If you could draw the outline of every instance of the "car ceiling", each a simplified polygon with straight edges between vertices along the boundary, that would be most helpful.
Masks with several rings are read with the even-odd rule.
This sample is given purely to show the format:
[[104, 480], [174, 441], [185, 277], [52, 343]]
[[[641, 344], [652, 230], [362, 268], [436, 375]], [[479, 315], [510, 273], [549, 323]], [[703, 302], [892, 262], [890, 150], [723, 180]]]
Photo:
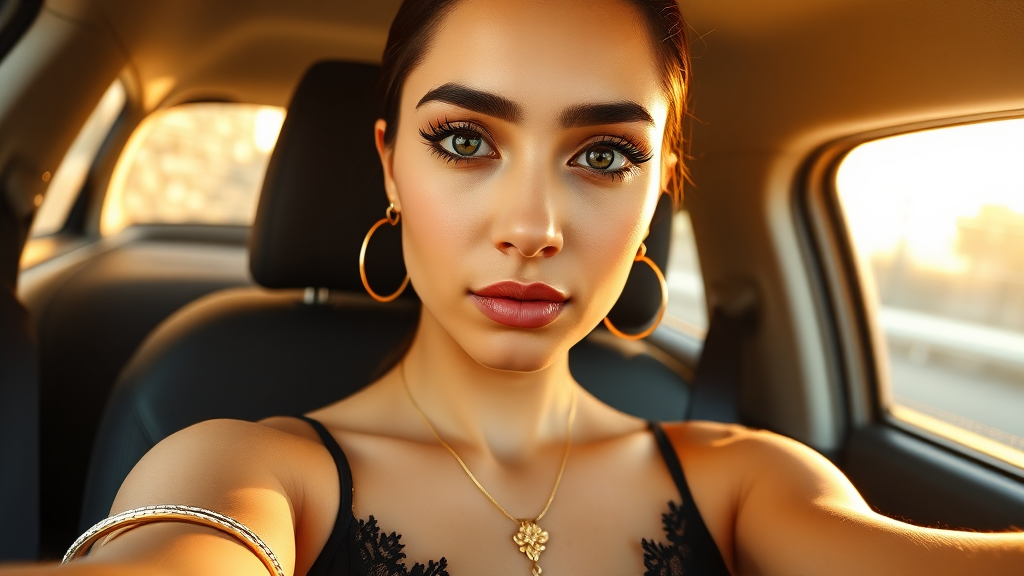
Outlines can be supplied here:
[[272, 0], [145, 0], [49, 0], [46, 8], [62, 15], [103, 27], [119, 44], [130, 63], [132, 74], [141, 87], [143, 106], [147, 111], [190, 100], [213, 99], [261, 103], [284, 106], [301, 74], [315, 60], [332, 58], [379, 63], [390, 23], [400, 2], [396, 0], [357, 1], [299, 0], [284, 2]]
[[855, 132], [931, 119], [976, 113], [980, 110], [1010, 110], [1024, 108], [1024, 45], [1021, 34], [1024, 23], [1024, 4], [1013, 1], [913, 0], [870, 0], [761, 2], [757, 0], [691, 1], [685, 3], [694, 29], [695, 74], [694, 109], [697, 118], [711, 129], [700, 131], [700, 151], [710, 153], [803, 147]]
[[[695, 60], [694, 111], [698, 121], [715, 127], [700, 133], [700, 153], [770, 149], [881, 126], [975, 112], [981, 94], [991, 110], [1024, 108], [1024, 51], [1019, 37], [1024, 21], [1024, 3], [1008, 1], [914, 0], [774, 0], [681, 0], [689, 24]], [[47, 0], [48, 10], [102, 27], [113, 37], [124, 51], [143, 93], [146, 110], [195, 99], [224, 99], [284, 105], [297, 78], [312, 60], [334, 57], [362, 61], [379, 61], [389, 26], [400, 0], [296, 0], [285, 2], [270, 0]]]

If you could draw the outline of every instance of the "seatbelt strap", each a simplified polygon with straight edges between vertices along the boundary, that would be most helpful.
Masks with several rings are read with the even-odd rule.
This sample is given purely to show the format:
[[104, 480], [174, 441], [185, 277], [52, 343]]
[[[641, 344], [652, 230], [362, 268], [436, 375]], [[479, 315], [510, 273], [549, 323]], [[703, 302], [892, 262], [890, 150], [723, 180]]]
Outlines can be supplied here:
[[738, 395], [743, 363], [743, 339], [745, 331], [745, 314], [735, 315], [726, 313], [720, 308], [714, 309], [700, 359], [695, 375], [688, 415], [689, 420], [707, 420], [725, 423], [739, 423], [738, 404]]

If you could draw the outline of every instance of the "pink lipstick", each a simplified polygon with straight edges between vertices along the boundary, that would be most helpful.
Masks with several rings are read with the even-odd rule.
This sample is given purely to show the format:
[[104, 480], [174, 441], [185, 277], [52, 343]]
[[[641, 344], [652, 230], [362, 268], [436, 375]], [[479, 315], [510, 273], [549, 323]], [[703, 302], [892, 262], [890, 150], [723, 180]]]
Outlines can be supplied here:
[[543, 283], [523, 284], [511, 281], [503, 281], [469, 292], [473, 302], [482, 313], [493, 321], [506, 326], [520, 328], [538, 328], [546, 325], [555, 320], [562, 310], [567, 300], [566, 296], [554, 288]]

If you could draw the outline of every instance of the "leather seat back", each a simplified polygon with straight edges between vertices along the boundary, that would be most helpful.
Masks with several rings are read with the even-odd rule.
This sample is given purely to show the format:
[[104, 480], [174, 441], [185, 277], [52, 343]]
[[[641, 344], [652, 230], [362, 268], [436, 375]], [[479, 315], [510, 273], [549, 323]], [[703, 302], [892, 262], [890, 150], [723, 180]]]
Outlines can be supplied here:
[[24, 191], [10, 173], [4, 173], [0, 183], [0, 561], [36, 559], [39, 546], [39, 452], [40, 448], [38, 356], [29, 314], [16, 295], [20, 258], [31, 226], [34, 209], [32, 201], [22, 202]]
[[30, 330], [28, 313], [9, 290], [0, 285], [0, 468], [4, 471], [0, 475], [0, 561], [36, 560], [39, 543], [39, 397], [36, 353]]
[[[171, 315], [148, 336], [125, 367], [107, 405], [90, 460], [80, 525], [84, 528], [105, 517], [121, 483], [141, 456], [163, 438], [192, 424], [212, 418], [258, 419], [279, 414], [301, 414], [346, 396], [371, 381], [389, 354], [398, 349], [416, 324], [419, 306], [415, 294], [383, 306], [366, 296], [344, 292], [358, 276], [358, 245], [364, 231], [386, 211], [382, 175], [372, 138], [377, 107], [376, 88], [380, 68], [374, 65], [321, 61], [305, 74], [293, 97], [266, 174], [250, 242], [250, 267], [256, 280], [266, 288], [233, 288], [205, 296]], [[399, 245], [382, 242], [377, 256], [401, 261], [401, 252], [381, 253]]]

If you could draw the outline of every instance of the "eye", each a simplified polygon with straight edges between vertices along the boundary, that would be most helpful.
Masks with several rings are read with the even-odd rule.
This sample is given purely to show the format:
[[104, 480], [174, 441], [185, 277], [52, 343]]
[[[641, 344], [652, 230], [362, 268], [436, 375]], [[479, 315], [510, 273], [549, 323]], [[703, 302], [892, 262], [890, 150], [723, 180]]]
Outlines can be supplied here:
[[608, 146], [595, 146], [585, 150], [575, 159], [575, 163], [579, 165], [588, 167], [595, 170], [609, 172], [616, 172], [622, 169], [627, 163], [627, 158], [620, 152]]
[[480, 134], [461, 132], [446, 136], [437, 143], [446, 151], [457, 156], [468, 158], [475, 157], [485, 157], [491, 155], [493, 150]]
[[573, 166], [578, 166], [603, 176], [623, 178], [639, 170], [640, 165], [650, 160], [654, 155], [643, 145], [635, 143], [625, 136], [615, 138], [604, 137], [600, 140], [591, 142], [573, 157], [569, 164]]
[[446, 120], [437, 124], [431, 123], [426, 130], [420, 130], [421, 136], [430, 147], [433, 153], [448, 162], [456, 162], [496, 157], [496, 152], [485, 134], [487, 132], [473, 123], [465, 122], [450, 122]]

